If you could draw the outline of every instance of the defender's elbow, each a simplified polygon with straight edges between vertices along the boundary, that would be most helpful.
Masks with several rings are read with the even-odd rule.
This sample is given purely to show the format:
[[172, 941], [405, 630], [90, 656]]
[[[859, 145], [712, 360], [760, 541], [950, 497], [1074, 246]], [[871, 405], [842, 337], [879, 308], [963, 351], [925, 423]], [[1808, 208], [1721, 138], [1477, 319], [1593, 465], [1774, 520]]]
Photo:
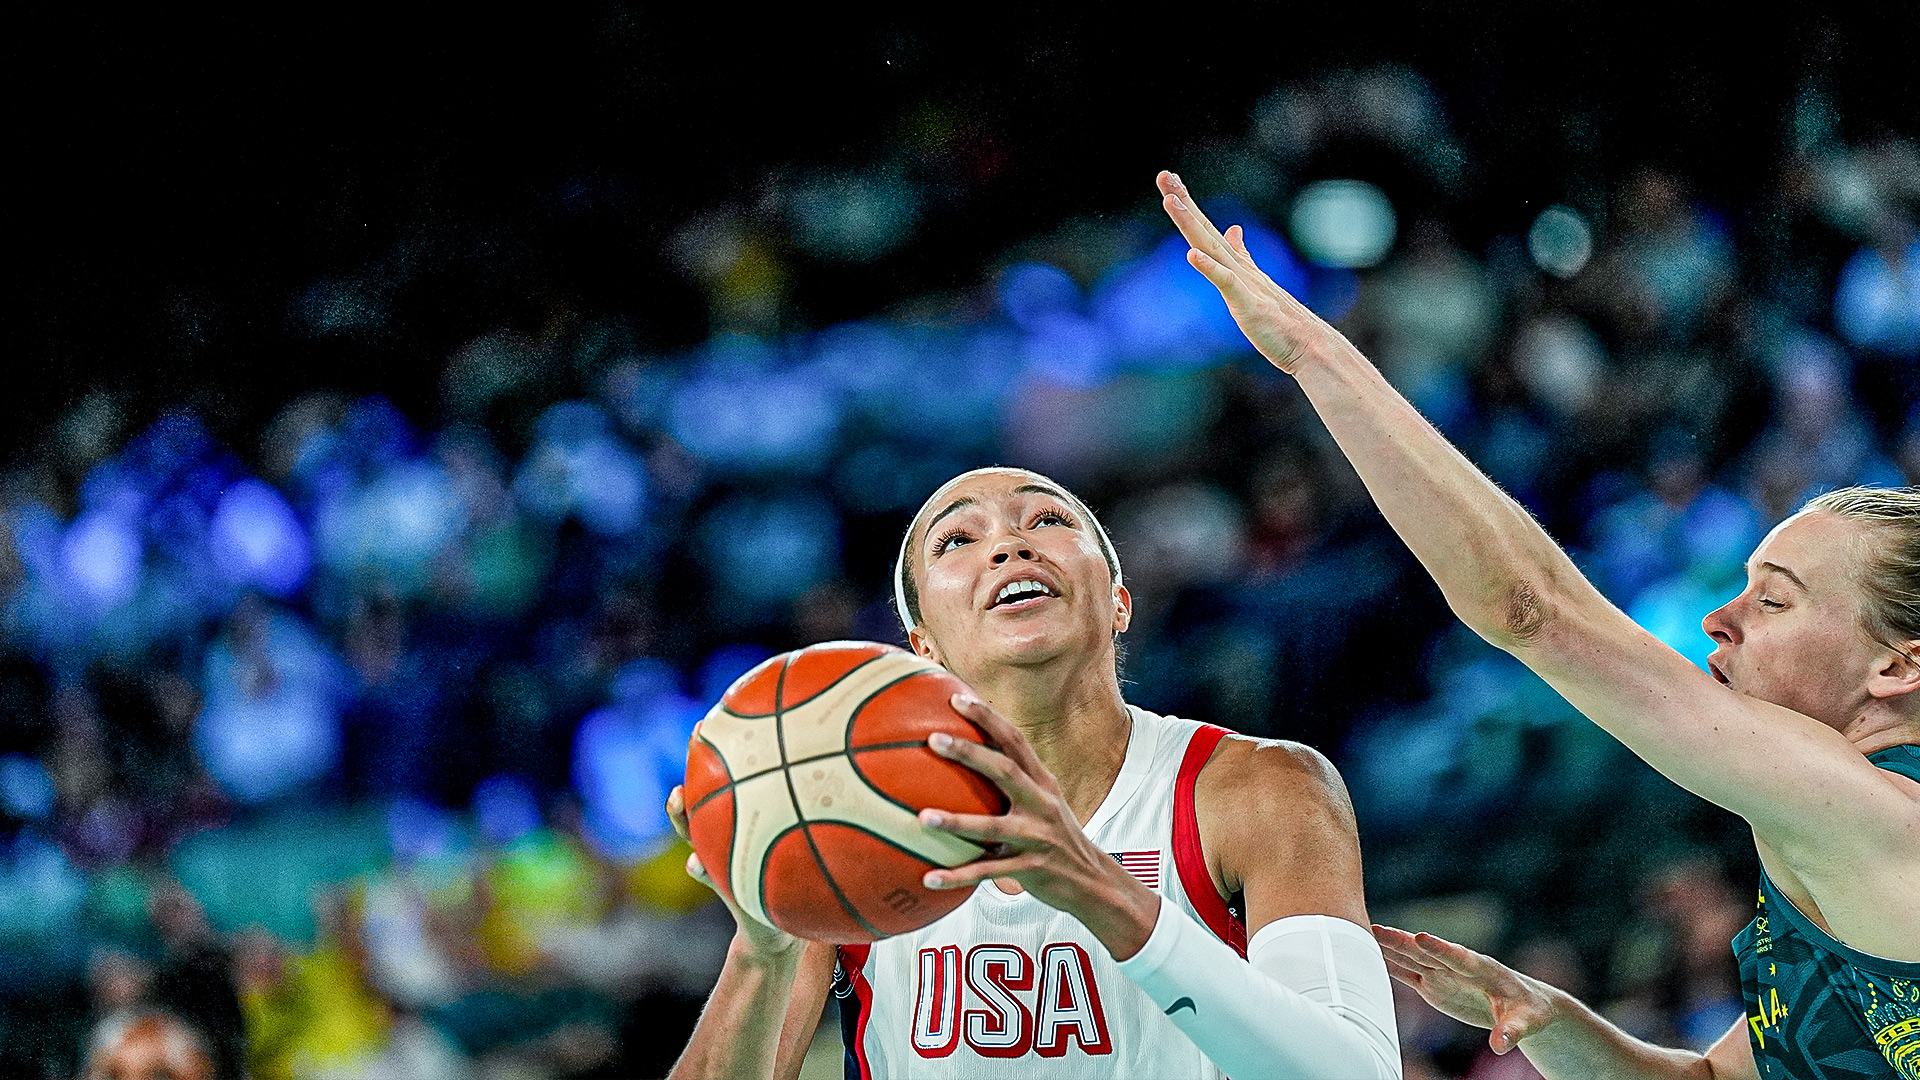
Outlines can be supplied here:
[[1523, 578], [1514, 580], [1501, 591], [1491, 593], [1480, 603], [1469, 606], [1454, 604], [1455, 614], [1476, 634], [1504, 651], [1513, 652], [1529, 645], [1541, 636], [1549, 620], [1550, 604], [1532, 581]]
[[1501, 629], [1502, 635], [1522, 646], [1537, 637], [1547, 621], [1546, 608], [1533, 584], [1524, 578], [1510, 585], [1505, 600]]

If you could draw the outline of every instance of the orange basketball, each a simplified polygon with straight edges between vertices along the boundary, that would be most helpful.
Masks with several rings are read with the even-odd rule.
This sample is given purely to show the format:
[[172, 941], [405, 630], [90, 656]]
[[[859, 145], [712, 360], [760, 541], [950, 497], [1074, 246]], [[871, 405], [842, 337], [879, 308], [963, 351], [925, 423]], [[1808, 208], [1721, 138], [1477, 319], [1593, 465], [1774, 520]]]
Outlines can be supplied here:
[[771, 658], [737, 680], [701, 722], [690, 742], [685, 793], [691, 842], [717, 887], [752, 917], [808, 939], [841, 943], [868, 942], [923, 927], [965, 902], [969, 890], [927, 890], [920, 882], [926, 870], [965, 864], [983, 853], [978, 844], [921, 826], [915, 815], [927, 806], [964, 813], [1002, 814], [1008, 802], [997, 786], [971, 769], [933, 754], [925, 740], [936, 731], [982, 743], [982, 731], [952, 710], [950, 696], [966, 689], [960, 680], [933, 662], [892, 646], [871, 642], [828, 642]]

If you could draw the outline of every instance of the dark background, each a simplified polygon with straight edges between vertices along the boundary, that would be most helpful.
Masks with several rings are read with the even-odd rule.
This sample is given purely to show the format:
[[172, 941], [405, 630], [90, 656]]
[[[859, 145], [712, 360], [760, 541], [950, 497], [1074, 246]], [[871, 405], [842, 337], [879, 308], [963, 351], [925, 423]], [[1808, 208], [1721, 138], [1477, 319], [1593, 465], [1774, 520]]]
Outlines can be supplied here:
[[[1661, 780], [1514, 664], [1463, 634], [1284, 382], [1232, 341], [1197, 365], [1176, 350], [1078, 387], [1042, 363], [943, 414], [953, 349], [1032, 334], [1001, 291], [1012, 269], [1065, 266], [1077, 305], [1162, 242], [1151, 177], [1164, 166], [1275, 229], [1305, 183], [1357, 176], [1385, 190], [1402, 226], [1393, 256], [1344, 279], [1362, 301], [1345, 329], [1383, 363], [1436, 246], [1451, 291], [1482, 302], [1483, 338], [1458, 350], [1449, 436], [1538, 513], [1621, 605], [1666, 588], [1682, 641], [1728, 590], [1753, 536], [1816, 487], [1920, 478], [1920, 351], [1848, 338], [1833, 316], [1842, 269], [1911, 242], [1920, 182], [1883, 175], [1884, 235], [1832, 214], [1832, 177], [1920, 135], [1920, 6], [1897, 3], [1752, 12], [1677, 3], [1342, 5], [1174, 9], [1150, 19], [1054, 8], [859, 20], [605, 3], [500, 17], [309, 8], [234, 16], [74, 9], [13, 14], [6, 39], [11, 279], [0, 327], [10, 381], [0, 406], [0, 795], [0, 1068], [0, 1073], [70, 1075], [90, 1025], [114, 1008], [113, 963], [145, 994], [203, 959], [223, 1004], [235, 985], [394, 1021], [379, 1049], [453, 1042], [466, 1064], [536, 1061], [538, 1076], [657, 1074], [678, 1050], [712, 973], [665, 954], [723, 944], [731, 925], [675, 872], [583, 840], [582, 732], [599, 716], [657, 733], [699, 715], [744, 663], [824, 637], [896, 635], [884, 574], [912, 505], [952, 470], [1009, 456], [1062, 416], [1165, 404], [1197, 385], [1215, 406], [1184, 445], [1084, 457], [1085, 495], [1114, 528], [1140, 600], [1127, 692], [1145, 705], [1314, 743], [1337, 760], [1357, 798], [1375, 916], [1453, 934], [1601, 1003], [1647, 1039], [1693, 1042], [1739, 1004], [1725, 941], [1751, 914], [1752, 846], [1740, 822]], [[201, 607], [113, 639], [143, 598], [65, 619], [62, 567], [127, 483], [204, 526], [245, 477], [263, 477], [292, 526], [278, 541], [318, 552], [329, 511], [377, 522], [421, 472], [473, 484], [433, 566], [520, 566], [526, 591], [497, 611], [324, 552], [284, 590], [214, 583]], [[828, 327], [870, 335], [900, 393], [816, 404], [834, 420], [823, 461], [730, 462], [634, 401], [715, 386], [748, 416], [845, 341]], [[308, 663], [342, 674], [323, 716], [346, 748], [319, 776], [253, 796], [204, 759], [209, 716]], [[362, 901], [371, 887], [414, 888], [430, 871], [490, 887], [520, 874], [567, 886], [445, 903], [454, 1002], [396, 990]], [[615, 529], [532, 506], [561, 420], [586, 416], [648, 492], [644, 520]], [[798, 239], [798, 191], [848, 175], [913, 189], [919, 213], [877, 257], [837, 255]], [[612, 990], [572, 967], [538, 971], [500, 926], [556, 913], [616, 946], [665, 941]], [[819, 576], [744, 617], [716, 593], [782, 559], [715, 557], [731, 534], [780, 541], [785, 533], [827, 545]], [[1402, 1002], [1408, 1077], [1500, 1077], [1481, 1035]], [[1543, 326], [1591, 336], [1598, 403], [1569, 410], [1517, 374]], [[140, 502], [141, 546], [121, 555], [150, 590], [203, 570], [207, 529], [167, 532]], [[1592, 225], [1596, 259], [1565, 282], [1526, 260], [1528, 226], [1557, 203]], [[727, 308], [730, 286], [693, 268], [703, 251], [745, 234], [778, 269], [765, 309]], [[1282, 163], [1255, 126], [1276, 91], [1313, 97], [1332, 136]], [[1646, 322], [1648, 274], [1702, 256], [1690, 317]], [[1169, 566], [1196, 493], [1221, 565]], [[1402, 138], [1356, 129], [1425, 100], [1435, 123]], [[284, 1067], [255, 1015], [204, 1020]], [[1349, 99], [1397, 71], [1414, 91], [1369, 114]], [[470, 387], [485, 350], [521, 382], [490, 397]], [[367, 944], [337, 983], [302, 977]], [[1058, 413], [1014, 408], [1037, 383]]]
[[[769, 174], [864, 161], [936, 112], [990, 159], [969, 169], [914, 242], [878, 263], [799, 274], [793, 318], [816, 326], [876, 311], [909, 294], [971, 282], [1011, 239], [1070, 214], [1138, 206], [1154, 171], [1243, 130], [1248, 106], [1277, 82], [1385, 60], [1411, 65], [1431, 82], [1477, 166], [1464, 190], [1393, 192], [1444, 203], [1470, 249], [1501, 230], [1520, 230], [1540, 207], [1649, 162], [1681, 170], [1710, 204], [1750, 202], [1777, 170], [1782, 109], [1809, 80], [1829, 88], [1852, 139], [1912, 128], [1920, 91], [1916, 8], [1902, 3], [1738, 12], [1688, 4], [1267, 5], [1131, 19], [1068, 9], [937, 19], [766, 18], [716, 6], [591, 5], [509, 19], [447, 19], [330, 9], [240, 16], [39, 12], [18, 16], [9, 35], [16, 279], [4, 332], [16, 379], [0, 413], [11, 453], [31, 444], [38, 425], [100, 381], [154, 403], [194, 398], [215, 424], [252, 421], [296, 391], [323, 385], [386, 393], [416, 418], [432, 411], [439, 360], [479, 328], [537, 324], [556, 302], [629, 320], [643, 341], [663, 350], [695, 342], [707, 331], [699, 296], [661, 257], [666, 229], [696, 210], [751, 198]], [[314, 278], [378, 260], [402, 234], [424, 229], [463, 241], [395, 296], [392, 329], [375, 342], [318, 344], [288, 328], [291, 299]]]

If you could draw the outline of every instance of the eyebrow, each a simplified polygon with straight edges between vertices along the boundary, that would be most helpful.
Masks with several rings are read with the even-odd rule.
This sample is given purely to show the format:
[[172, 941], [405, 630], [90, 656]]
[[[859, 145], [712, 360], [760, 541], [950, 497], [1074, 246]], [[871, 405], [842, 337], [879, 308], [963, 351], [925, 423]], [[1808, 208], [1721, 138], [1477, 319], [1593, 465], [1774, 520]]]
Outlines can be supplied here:
[[923, 532], [923, 537], [943, 518], [965, 506], [977, 504], [977, 500], [970, 496], [962, 496], [951, 503], [928, 521]]
[[1051, 496], [1071, 505], [1066, 495], [1062, 492], [1047, 485], [1035, 484], [1023, 484], [1012, 489], [1013, 494], [1037, 493]]
[[[923, 538], [930, 533], [935, 525], [945, 517], [966, 506], [977, 504], [978, 500], [971, 496], [962, 496], [949, 504], [927, 522], [922, 533]], [[1071, 504], [1063, 493], [1050, 486], [1030, 483], [1017, 486], [1011, 490], [1013, 494], [1022, 494], [1035, 493], [1047, 495]]]
[[1776, 572], [1786, 577], [1803, 591], [1811, 591], [1802, 579], [1791, 570], [1779, 564], [1771, 562], [1761, 562], [1760, 567], [1764, 571]]

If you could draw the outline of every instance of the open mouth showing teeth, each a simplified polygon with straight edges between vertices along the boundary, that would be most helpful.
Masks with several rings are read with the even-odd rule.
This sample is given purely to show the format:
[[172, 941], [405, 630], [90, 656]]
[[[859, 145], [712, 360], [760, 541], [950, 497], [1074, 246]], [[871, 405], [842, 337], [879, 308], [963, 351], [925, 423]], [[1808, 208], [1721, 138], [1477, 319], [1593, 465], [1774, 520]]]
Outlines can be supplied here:
[[1019, 602], [1042, 596], [1052, 597], [1057, 594], [1040, 582], [1031, 580], [1018, 580], [1009, 583], [1000, 590], [990, 607], [996, 607]]

